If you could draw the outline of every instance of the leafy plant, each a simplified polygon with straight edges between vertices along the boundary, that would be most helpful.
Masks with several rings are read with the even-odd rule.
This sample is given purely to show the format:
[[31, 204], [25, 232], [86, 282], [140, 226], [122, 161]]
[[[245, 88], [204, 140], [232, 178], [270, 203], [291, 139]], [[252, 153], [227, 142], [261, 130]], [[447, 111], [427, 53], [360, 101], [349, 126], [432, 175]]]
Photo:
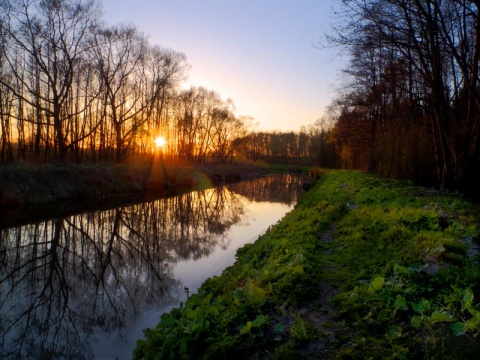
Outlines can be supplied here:
[[146, 330], [146, 340], [139, 340], [135, 353], [136, 359], [171, 358], [209, 359], [226, 358], [279, 359], [283, 356], [303, 358], [429, 358], [469, 358], [480, 351], [476, 340], [480, 332], [480, 308], [476, 302], [480, 289], [480, 269], [471, 255], [473, 240], [478, 238], [478, 209], [460, 197], [432, 190], [415, 187], [405, 182], [382, 179], [361, 172], [345, 171], [332, 171], [324, 175], [314, 187], [308, 191], [293, 211], [254, 243], [237, 251], [237, 262], [220, 276], [207, 280], [201, 287], [181, 308], [164, 315], [156, 329]]

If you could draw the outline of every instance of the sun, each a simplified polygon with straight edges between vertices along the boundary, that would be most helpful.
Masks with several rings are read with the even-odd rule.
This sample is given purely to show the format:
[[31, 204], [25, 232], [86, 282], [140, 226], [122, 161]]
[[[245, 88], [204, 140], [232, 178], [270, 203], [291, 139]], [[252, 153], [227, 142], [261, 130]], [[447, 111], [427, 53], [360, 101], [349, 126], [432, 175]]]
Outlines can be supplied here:
[[166, 143], [166, 141], [164, 137], [160, 136], [159, 136], [155, 139], [155, 143], [156, 147], [163, 147]]

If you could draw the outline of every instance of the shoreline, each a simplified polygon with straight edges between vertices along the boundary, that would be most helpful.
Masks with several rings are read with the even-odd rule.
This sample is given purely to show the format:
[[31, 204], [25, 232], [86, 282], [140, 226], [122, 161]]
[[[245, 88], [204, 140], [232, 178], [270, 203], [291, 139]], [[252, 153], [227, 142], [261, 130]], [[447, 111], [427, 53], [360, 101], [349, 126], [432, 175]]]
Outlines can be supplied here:
[[178, 195], [188, 191], [204, 189], [222, 184], [252, 179], [283, 171], [299, 171], [298, 169], [275, 167], [253, 164], [235, 163], [209, 164], [174, 166], [163, 167], [164, 174], [156, 173], [146, 166], [114, 165], [41, 165], [21, 164], [0, 167], [0, 228], [5, 228], [81, 212], [99, 210]]
[[207, 279], [185, 303], [162, 316], [156, 328], [145, 330], [145, 338], [138, 340], [133, 359], [175, 358], [182, 359], [209, 359], [240, 358], [268, 359], [405, 358], [469, 358], [477, 353], [476, 338], [480, 332], [479, 288], [480, 230], [478, 223], [480, 208], [460, 196], [354, 171], [334, 170], [323, 176], [302, 198], [292, 211], [253, 243], [237, 250], [235, 264], [225, 269], [222, 275]]
[[259, 165], [234, 163], [235, 164], [213, 164], [166, 166], [162, 169], [138, 165], [76, 165], [72, 164], [62, 165], [45, 164], [41, 165], [22, 164], [16, 165], [0, 166], [0, 205], [4, 207], [31, 204], [44, 204], [53, 203], [64, 200], [83, 199], [106, 199], [124, 196], [141, 195], [154, 196], [167, 194], [178, 189], [217, 185], [223, 182], [231, 182], [265, 175], [272, 171], [267, 167]]

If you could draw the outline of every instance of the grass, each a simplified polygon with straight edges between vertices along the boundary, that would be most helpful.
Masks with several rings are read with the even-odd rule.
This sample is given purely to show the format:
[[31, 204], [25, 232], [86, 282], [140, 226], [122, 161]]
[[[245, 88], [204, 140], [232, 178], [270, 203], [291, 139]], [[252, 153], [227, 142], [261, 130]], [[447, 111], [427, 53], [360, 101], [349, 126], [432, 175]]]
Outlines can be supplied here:
[[252, 359], [317, 358], [343, 359], [386, 358], [394, 359], [421, 358], [458, 359], [475, 357], [479, 350], [480, 308], [480, 272], [478, 264], [477, 244], [479, 237], [479, 209], [460, 196], [417, 187], [409, 183], [379, 178], [365, 173], [348, 171], [333, 171], [325, 174], [288, 215], [254, 243], [247, 245], [238, 251], [236, 263], [224, 271], [222, 275], [208, 280], [181, 306], [164, 315], [155, 329], [146, 330], [144, 339], [138, 340], [134, 359], [199, 359], [248, 358]]
[[155, 197], [184, 188], [208, 187], [221, 182], [236, 181], [266, 174], [273, 171], [277, 172], [281, 170], [254, 164], [231, 163], [223, 164], [208, 164], [191, 166], [185, 165], [169, 165], [161, 166], [157, 164], [153, 166], [117, 165], [91, 165], [57, 164], [34, 165], [25, 163], [0, 167], [0, 205], [5, 206], [25, 204], [46, 204], [66, 200], [110, 199], [124, 196], [141, 194]]

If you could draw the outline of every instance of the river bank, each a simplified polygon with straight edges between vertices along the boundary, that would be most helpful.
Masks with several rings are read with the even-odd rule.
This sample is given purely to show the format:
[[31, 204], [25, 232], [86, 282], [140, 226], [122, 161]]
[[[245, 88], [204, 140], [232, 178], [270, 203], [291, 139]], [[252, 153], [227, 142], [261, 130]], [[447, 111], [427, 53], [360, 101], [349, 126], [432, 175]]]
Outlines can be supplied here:
[[23, 163], [15, 165], [0, 166], [0, 205], [5, 206], [31, 204], [45, 204], [74, 199], [104, 199], [120, 197], [130, 195], [143, 195], [153, 197], [184, 188], [207, 187], [224, 182], [237, 181], [261, 176], [273, 172], [272, 168], [256, 164], [238, 163], [187, 165], [178, 164], [162, 166], [158, 164], [149, 166], [133, 165], [95, 165], [55, 164], [35, 165]]
[[218, 276], [207, 280], [181, 307], [163, 315], [157, 328], [145, 330], [146, 338], [139, 340], [133, 357], [137, 359], [169, 358], [182, 359], [212, 359], [359, 358], [429, 358], [458, 359], [475, 357], [479, 351], [480, 311], [478, 300], [480, 294], [479, 245], [479, 208], [459, 196], [419, 187], [403, 182], [378, 178], [364, 173], [347, 171], [333, 171], [323, 176], [317, 184], [307, 192], [292, 212], [255, 242], [240, 249], [236, 254], [237, 262]]
[[155, 326], [161, 314], [186, 299], [184, 288], [197, 289], [208, 277], [221, 274], [225, 267], [234, 264], [236, 249], [256, 239], [291, 210], [303, 193], [304, 174], [281, 173], [258, 177], [254, 179], [228, 183], [202, 190], [196, 190], [145, 201], [65, 215], [57, 217], [47, 211], [43, 220], [26, 223], [20, 226], [0, 228], [0, 256], [1, 278], [0, 309], [3, 325], [0, 329], [0, 359], [60, 358], [77, 359], [131, 359], [136, 340], [143, 336], [143, 328]]
[[59, 217], [87, 211], [102, 210], [181, 194], [188, 191], [208, 188], [219, 184], [251, 179], [277, 172], [300, 172], [306, 169], [289, 166], [268, 166], [260, 164], [242, 163], [235, 163], [217, 164], [167, 164], [163, 166], [119, 165], [110, 164], [104, 165], [49, 164], [37, 165], [25, 163], [0, 167], [0, 228], [10, 227], [43, 220], [46, 218]]

